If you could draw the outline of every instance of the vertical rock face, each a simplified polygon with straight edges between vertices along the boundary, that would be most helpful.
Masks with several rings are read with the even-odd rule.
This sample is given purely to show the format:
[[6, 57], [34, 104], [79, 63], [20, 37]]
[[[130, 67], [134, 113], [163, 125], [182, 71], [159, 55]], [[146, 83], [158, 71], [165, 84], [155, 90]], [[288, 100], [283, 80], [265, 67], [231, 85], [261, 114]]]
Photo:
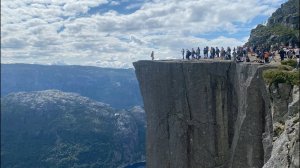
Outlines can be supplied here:
[[218, 167], [247, 168], [262, 167], [264, 163], [269, 159], [272, 147], [272, 122], [270, 108], [270, 104], [264, 84], [261, 78], [261, 73], [262, 68], [258, 65], [248, 64], [237, 64], [230, 62], [215, 62], [207, 60], [200, 62], [168, 61], [139, 61], [134, 63], [144, 102], [145, 108], [147, 115], [147, 168], [193, 168], [204, 167], [209, 168]]

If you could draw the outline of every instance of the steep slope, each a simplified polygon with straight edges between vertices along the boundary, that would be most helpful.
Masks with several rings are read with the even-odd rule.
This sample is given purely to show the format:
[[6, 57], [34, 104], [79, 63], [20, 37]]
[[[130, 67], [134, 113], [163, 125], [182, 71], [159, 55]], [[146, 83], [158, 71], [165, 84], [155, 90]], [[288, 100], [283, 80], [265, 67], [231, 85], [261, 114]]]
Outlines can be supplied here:
[[113, 168], [142, 160], [145, 151], [144, 147], [145, 125], [144, 114], [142, 109], [136, 108], [130, 111], [120, 110], [115, 110], [107, 105], [73, 93], [66, 93], [55, 90], [49, 90], [38, 92], [24, 92], [9, 94], [1, 99], [1, 167], [21, 167], [41, 168], [46, 167], [98, 167]]
[[280, 8], [276, 10], [268, 20], [267, 25], [259, 25], [251, 31], [250, 37], [247, 43], [250, 46], [261, 46], [268, 47], [272, 45], [276, 46], [277, 45], [288, 45], [290, 44], [299, 46], [299, 18], [300, 20], [299, 12], [300, 8], [299, 7], [299, 0], [288, 0], [286, 3], [282, 4]]
[[263, 80], [260, 72], [266, 67], [262, 67], [258, 64], [237, 64], [227, 61], [220, 62], [207, 60], [189, 62], [185, 61], [139, 61], [134, 63], [144, 102], [147, 115], [147, 168], [165, 167], [180, 168], [196, 168], [200, 167], [213, 168], [246, 168], [261, 167], [267, 162], [270, 157], [272, 148], [272, 120], [270, 106], [270, 100]]
[[26, 91], [39, 91], [53, 89], [57, 89], [66, 92], [74, 92], [87, 97], [109, 104], [115, 108], [130, 108], [137, 105], [142, 105], [142, 101], [137, 82], [133, 69], [114, 69], [83, 66], [56, 66], [21, 64], [1, 64], [1, 96], [7, 95], [8, 93]]

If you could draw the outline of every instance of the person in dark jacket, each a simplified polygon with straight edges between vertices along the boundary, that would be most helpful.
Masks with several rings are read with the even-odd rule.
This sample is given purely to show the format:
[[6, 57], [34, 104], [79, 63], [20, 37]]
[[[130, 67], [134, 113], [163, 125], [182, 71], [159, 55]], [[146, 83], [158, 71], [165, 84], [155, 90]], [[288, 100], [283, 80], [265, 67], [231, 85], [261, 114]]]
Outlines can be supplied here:
[[221, 56], [219, 55], [220, 53], [220, 51], [218, 47], [216, 47], [216, 56], [219, 57]]
[[197, 60], [198, 59], [200, 59], [201, 58], [200, 53], [200, 48], [198, 47], [196, 51]]
[[283, 49], [282, 47], [279, 52], [279, 53], [281, 60], [282, 61], [283, 61], [286, 53]]
[[192, 59], [195, 59], [195, 55], [196, 53], [193, 47], [192, 49], [192, 53], [191, 51]]
[[186, 53], [186, 59], [189, 60], [191, 55], [191, 53], [187, 48]]

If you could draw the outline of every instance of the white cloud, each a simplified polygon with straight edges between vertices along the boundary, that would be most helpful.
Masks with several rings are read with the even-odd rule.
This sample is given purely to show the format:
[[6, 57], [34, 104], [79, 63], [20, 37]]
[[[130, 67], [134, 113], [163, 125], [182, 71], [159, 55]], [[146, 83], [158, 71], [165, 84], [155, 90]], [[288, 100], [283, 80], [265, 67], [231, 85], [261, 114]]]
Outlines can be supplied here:
[[[87, 1], [73, 0], [2, 0], [1, 5], [1, 62], [14, 62], [50, 64], [55, 63], [89, 65], [108, 67], [132, 67], [131, 62], [141, 59], [149, 59], [151, 51], [155, 51], [155, 56], [160, 59], [173, 58], [180, 58], [180, 48], [186, 48], [210, 46], [231, 46], [242, 45], [250, 35], [246, 33], [239, 38], [233, 38], [236, 34], [250, 30], [254, 26], [249, 23], [256, 17], [270, 14], [283, 0], [265, 0], [261, 1], [235, 0], [188, 0], [184, 1], [178, 0], [163, 0], [143, 1], [139, 0], [124, 8], [132, 9], [136, 7], [136, 11], [130, 14], [124, 14], [111, 10], [105, 13], [89, 15], [90, 8], [102, 8], [103, 3], [112, 6], [120, 5], [131, 1], [91, 0]], [[206, 39], [201, 35], [219, 33], [214, 38]], [[241, 28], [240, 25], [250, 24], [248, 28]]]
[[110, 5], [115, 6], [120, 5], [120, 2], [116, 1], [112, 1], [111, 0]]

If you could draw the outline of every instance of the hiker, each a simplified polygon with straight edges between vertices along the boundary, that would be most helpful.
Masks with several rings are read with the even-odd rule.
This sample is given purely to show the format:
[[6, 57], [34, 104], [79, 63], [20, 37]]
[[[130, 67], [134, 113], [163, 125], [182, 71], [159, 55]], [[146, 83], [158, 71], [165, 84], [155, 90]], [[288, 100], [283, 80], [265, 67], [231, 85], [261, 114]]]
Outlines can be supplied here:
[[204, 58], [207, 59], [208, 55], [208, 48], [206, 47], [205, 46], [203, 50], [204, 56]]
[[270, 52], [269, 62], [272, 62], [274, 59], [274, 62], [276, 62], [275, 57], [275, 51], [274, 50]]
[[154, 51], [152, 51], [151, 54], [151, 59], [154, 60]]
[[269, 53], [270, 52], [266, 51], [264, 53], [264, 61], [265, 63], [269, 63]]
[[250, 62], [250, 59], [248, 55], [247, 55], [245, 59], [246, 59], [246, 62]]
[[192, 53], [191, 51], [192, 59], [195, 59], [195, 55], [196, 53], [193, 47], [192, 49]]
[[237, 50], [237, 56], [242, 63], [244, 60], [243, 54], [242, 47], [238, 47]]
[[299, 47], [296, 46], [294, 50], [294, 51], [296, 58], [299, 58], [300, 54], [300, 52]]
[[186, 59], [189, 60], [191, 55], [191, 53], [187, 48], [186, 50]]
[[285, 56], [285, 52], [283, 48], [281, 48], [279, 52], [280, 57], [281, 61], [283, 61]]
[[183, 48], [181, 52], [182, 52], [182, 59], [184, 59], [184, 55], [185, 51]]
[[219, 57], [221, 56], [219, 55], [220, 53], [220, 51], [218, 47], [216, 47], [216, 56]]
[[294, 54], [292, 49], [290, 49], [287, 51], [287, 55], [289, 59], [292, 59], [293, 58], [293, 54]]
[[201, 58], [200, 53], [200, 48], [198, 47], [196, 51], [197, 60], [198, 59], [200, 59]]
[[295, 56], [298, 58], [296, 59], [297, 61], [296, 69], [299, 69], [299, 66], [300, 62], [299, 64], [300, 60], [299, 55]]
[[211, 52], [210, 58], [213, 59], [214, 59], [215, 55], [215, 48], [213, 47], [211, 47], [210, 54]]
[[221, 59], [224, 59], [225, 55], [225, 51], [223, 47], [221, 47]]
[[231, 60], [231, 51], [230, 47], [227, 47], [226, 56], [227, 59], [230, 60]]
[[236, 61], [237, 55], [237, 53], [235, 48], [234, 46], [233, 53], [233, 60]]
[[245, 47], [243, 49], [243, 57], [246, 57], [248, 54], [248, 49], [249, 48]]

